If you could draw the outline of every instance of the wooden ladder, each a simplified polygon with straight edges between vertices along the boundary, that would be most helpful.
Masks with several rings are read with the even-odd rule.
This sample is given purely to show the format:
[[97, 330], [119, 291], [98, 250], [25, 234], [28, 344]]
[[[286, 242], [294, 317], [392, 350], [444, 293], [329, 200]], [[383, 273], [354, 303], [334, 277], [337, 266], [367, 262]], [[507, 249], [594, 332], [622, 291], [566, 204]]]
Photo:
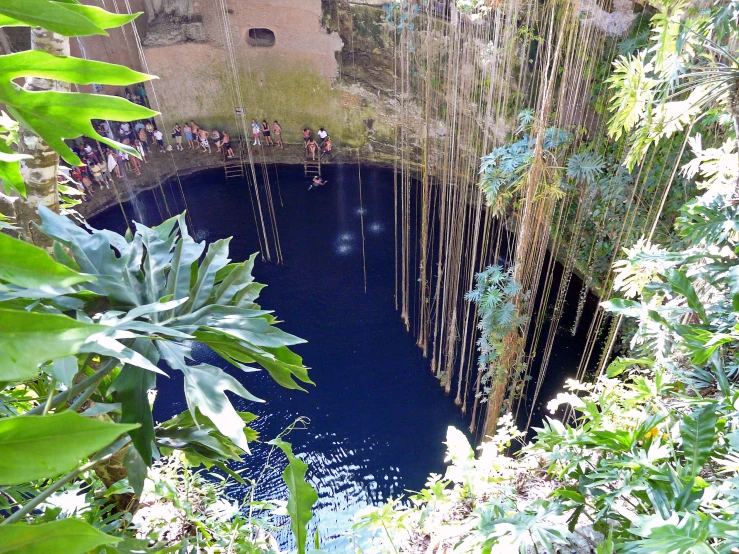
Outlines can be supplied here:
[[314, 175], [321, 176], [321, 162], [320, 157], [316, 160], [313, 160], [306, 158], [304, 162], [304, 169], [305, 177], [308, 177], [310, 175]]
[[226, 179], [239, 178], [243, 179], [245, 176], [243, 161], [241, 157], [233, 158], [226, 161], [224, 165]]

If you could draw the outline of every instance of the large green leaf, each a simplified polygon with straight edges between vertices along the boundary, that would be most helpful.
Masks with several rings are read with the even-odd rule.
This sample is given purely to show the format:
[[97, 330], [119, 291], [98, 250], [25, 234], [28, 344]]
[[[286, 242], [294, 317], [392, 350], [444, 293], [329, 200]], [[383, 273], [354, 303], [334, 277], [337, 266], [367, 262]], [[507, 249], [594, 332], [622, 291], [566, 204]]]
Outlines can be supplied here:
[[287, 505], [287, 510], [291, 520], [290, 525], [296, 540], [298, 554], [305, 554], [307, 541], [307, 524], [313, 518], [312, 508], [318, 499], [318, 495], [311, 485], [306, 482], [305, 477], [308, 465], [294, 456], [291, 445], [281, 439], [277, 438], [269, 442], [282, 450], [288, 458], [288, 465], [283, 473], [283, 478], [288, 488], [290, 494]]
[[67, 387], [71, 387], [73, 383], [73, 380], [79, 369], [78, 359], [74, 356], [67, 357], [54, 360], [50, 367], [45, 370], [55, 379]]
[[215, 292], [214, 300], [220, 304], [227, 304], [231, 302], [238, 293], [254, 281], [252, 274], [254, 264], [257, 254], [253, 253], [247, 261], [236, 265], [225, 278], [219, 281], [218, 276], [216, 276], [216, 282], [220, 282]]
[[25, 197], [26, 193], [25, 183], [20, 171], [20, 160], [30, 158], [30, 155], [20, 154], [13, 152], [6, 142], [0, 139], [0, 176], [6, 195], [12, 189], [18, 192], [21, 196]]
[[229, 250], [228, 246], [231, 239], [230, 238], [217, 241], [209, 245], [205, 258], [200, 266], [197, 279], [190, 291], [188, 301], [175, 311], [179, 315], [186, 314], [203, 306], [209, 300], [213, 288], [217, 272], [226, 266], [230, 261], [228, 257]]
[[142, 243], [146, 250], [142, 264], [146, 283], [145, 296], [149, 302], [155, 302], [166, 294], [166, 281], [165, 274], [171, 268], [173, 256], [173, 248], [177, 237], [176, 233], [169, 236], [172, 228], [176, 222], [176, 218], [172, 218], [159, 227], [151, 229], [143, 225], [137, 224], [137, 232], [142, 238]]
[[101, 326], [80, 322], [66, 316], [43, 313], [33, 313], [20, 310], [0, 309], [0, 381], [25, 380], [35, 378], [38, 373], [38, 365], [57, 358], [63, 358], [77, 353], [90, 336], [101, 331]]
[[178, 223], [181, 235], [181, 239], [176, 244], [170, 270], [167, 279], [167, 294], [172, 295], [172, 298], [176, 300], [183, 299], [189, 296], [191, 280], [191, 273], [192, 265], [199, 259], [203, 252], [205, 247], [205, 242], [197, 243], [190, 236], [187, 229], [184, 212], [178, 218]]
[[89, 456], [113, 442], [118, 436], [135, 428], [138, 425], [122, 425], [85, 417], [74, 412], [68, 411], [63, 413], [41, 416], [23, 416], [0, 419], [0, 485], [17, 484], [42, 478], [53, 477], [70, 471], [76, 467], [80, 460]]
[[245, 424], [226, 396], [225, 391], [230, 391], [249, 401], [263, 402], [251, 394], [233, 377], [229, 375], [219, 368], [206, 364], [180, 367], [185, 376], [185, 389], [188, 405], [195, 418], [194, 409], [198, 408], [203, 415], [210, 419], [219, 431], [245, 452], [249, 452], [245, 431]]
[[122, 410], [121, 423], [136, 423], [141, 426], [128, 431], [134, 444], [146, 466], [151, 465], [152, 455], [152, 447], [155, 437], [153, 417], [148, 397], [148, 391], [156, 388], [156, 373], [132, 366], [126, 365], [113, 383], [114, 388], [118, 395]]
[[[100, 231], [90, 232], [76, 225], [69, 219], [53, 212], [44, 206], [39, 206], [39, 212], [42, 222], [41, 231], [68, 247], [81, 271], [97, 277], [96, 283], [88, 285], [89, 290], [110, 298], [114, 302], [126, 305], [140, 305], [140, 259], [143, 254], [140, 238], [129, 243], [122, 237], [113, 233], [107, 234]], [[114, 248], [119, 251], [120, 257], [116, 255]], [[111, 243], [111, 237], [115, 243]]]
[[277, 383], [286, 388], [304, 391], [306, 390], [298, 384], [298, 380], [307, 384], [314, 384], [308, 375], [308, 369], [302, 363], [302, 358], [285, 347], [273, 348], [261, 348], [240, 340], [236, 337], [213, 328], [206, 328], [194, 333], [195, 338], [212, 349], [227, 360], [235, 365], [257, 363], [269, 372], [271, 376]]
[[[677, 525], [671, 521], [662, 525], [656, 524], [655, 518], [641, 517], [645, 522], [644, 528], [635, 530], [642, 538], [630, 541], [623, 550], [629, 554], [711, 554], [719, 552], [709, 545], [711, 541], [711, 518], [702, 519], [697, 514], [687, 513]], [[673, 519], [677, 522], [677, 513]]]
[[24, 90], [14, 83], [0, 83], [0, 101], [5, 103], [11, 115], [17, 119], [20, 124], [39, 135], [71, 165], [81, 165], [81, 159], [65, 144], [64, 139], [72, 139], [81, 136], [86, 136], [138, 157], [138, 152], [133, 148], [100, 135], [92, 126], [91, 119], [98, 119], [120, 121], [130, 121], [152, 118], [157, 112], [119, 97], [93, 94], [49, 91], [39, 92], [31, 92]]
[[651, 367], [654, 363], [654, 361], [648, 358], [638, 358], [618, 357], [609, 364], [606, 373], [608, 378], [614, 378], [630, 367], [637, 365]]
[[66, 518], [47, 523], [30, 525], [22, 523], [0, 526], [0, 554], [84, 554], [100, 546], [115, 544], [121, 540], [98, 530], [83, 520], [72, 518]]
[[690, 280], [682, 270], [666, 270], [665, 275], [673, 291], [678, 294], [686, 298], [688, 305], [700, 318], [703, 323], [706, 323], [708, 319], [703, 304], [699, 298]]
[[29, 288], [39, 288], [44, 286], [67, 287], [80, 283], [95, 280], [91, 276], [78, 273], [53, 260], [46, 251], [33, 245], [0, 233], [0, 280], [13, 284]]
[[684, 455], [686, 460], [685, 471], [687, 476], [696, 477], [710, 456], [716, 440], [716, 424], [717, 420], [714, 406], [710, 405], [700, 410], [684, 416], [680, 426], [680, 431]]
[[128, 13], [112, 13], [96, 6], [85, 5], [80, 3], [66, 3], [65, 9], [69, 10], [83, 16], [101, 28], [104, 29], [118, 28], [134, 20], [144, 12]]
[[36, 77], [83, 85], [100, 84], [123, 86], [149, 80], [155, 77], [115, 64], [64, 56], [55, 56], [43, 51], [35, 50], [30, 50], [8, 55], [0, 56], [0, 77], [3, 81], [16, 79], [22, 77]]
[[34, 27], [39, 26], [43, 28], [65, 36], [76, 36], [103, 35], [107, 34], [103, 28], [75, 9], [70, 9], [70, 5], [46, 0], [0, 0], [0, 26], [15, 26], [21, 24]]

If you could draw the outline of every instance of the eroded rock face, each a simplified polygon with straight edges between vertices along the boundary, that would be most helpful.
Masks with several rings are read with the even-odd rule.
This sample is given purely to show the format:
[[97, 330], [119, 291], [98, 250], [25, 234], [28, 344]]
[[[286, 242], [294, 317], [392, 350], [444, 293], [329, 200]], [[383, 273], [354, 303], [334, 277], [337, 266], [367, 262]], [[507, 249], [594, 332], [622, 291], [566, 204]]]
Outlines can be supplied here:
[[200, 15], [196, 14], [194, 9], [193, 0], [145, 0], [145, 9], [149, 23], [148, 31], [142, 41], [143, 46], [150, 47], [172, 45], [187, 42], [205, 42], [208, 38]]
[[188, 18], [194, 15], [194, 8], [192, 0], [145, 0], [145, 5], [147, 16], [150, 22], [160, 16], [171, 16], [179, 18]]
[[633, 9], [634, 3], [632, 0], [613, 0], [613, 12], [607, 12], [601, 8], [595, 0], [581, 0], [579, 7], [582, 17], [582, 23], [592, 25], [601, 30], [612, 35], [619, 36], [628, 31], [636, 16]]

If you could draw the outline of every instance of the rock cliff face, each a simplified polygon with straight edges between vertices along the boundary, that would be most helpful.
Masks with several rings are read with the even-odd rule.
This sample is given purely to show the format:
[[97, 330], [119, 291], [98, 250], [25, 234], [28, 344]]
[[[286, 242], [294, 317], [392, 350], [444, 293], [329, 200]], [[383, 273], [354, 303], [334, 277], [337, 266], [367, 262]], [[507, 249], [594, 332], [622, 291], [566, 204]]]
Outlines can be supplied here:
[[148, 30], [142, 41], [143, 45], [148, 47], [170, 45], [186, 42], [205, 42], [207, 39], [201, 16], [195, 13], [193, 0], [145, 0], [144, 4], [148, 23]]
[[[235, 114], [237, 108], [244, 108], [247, 124], [252, 119], [280, 120], [288, 141], [299, 141], [301, 128], [325, 126], [338, 143], [360, 146], [367, 141], [367, 121], [378, 121], [378, 112], [367, 103], [364, 93], [342, 86], [347, 70], [344, 52], [352, 35], [345, 20], [343, 27], [335, 22], [344, 18], [348, 3], [338, 0], [245, 0], [227, 2], [227, 11], [222, 11], [220, 2], [191, 0], [146, 0], [147, 17], [150, 21], [142, 40], [149, 71], [160, 77], [154, 84], [166, 126], [191, 119], [207, 127], [223, 127], [233, 134], [244, 125]], [[382, 9], [360, 5], [357, 9], [370, 10], [374, 19], [381, 21]], [[392, 64], [391, 57], [374, 60], [378, 66]], [[272, 38], [268, 41], [254, 40], [255, 33]], [[372, 129], [375, 134], [384, 132], [381, 123]]]
[[[148, 85], [151, 98], [154, 86], [165, 126], [193, 119], [202, 126], [227, 129], [234, 137], [244, 125], [235, 113], [242, 107], [248, 124], [252, 119], [280, 120], [286, 140], [299, 143], [302, 127], [327, 127], [337, 145], [364, 147], [366, 152], [392, 151], [398, 127], [405, 128], [414, 148], [422, 144], [426, 135], [433, 139], [447, 137], [454, 131], [443, 120], [446, 106], [440, 106], [427, 122], [414, 88], [402, 99], [397, 93], [396, 59], [400, 30], [390, 19], [393, 4], [386, 0], [225, 0], [131, 0], [132, 8], [147, 13], [136, 22], [149, 72], [160, 78]], [[90, 58], [119, 63], [142, 69], [130, 29], [112, 30], [110, 40], [85, 37], [86, 53]], [[615, 0], [612, 13], [605, 12], [592, 0], [580, 0], [581, 21], [608, 33], [623, 33], [633, 20], [632, 0]], [[442, 60], [451, 49], [449, 34], [451, 27], [459, 24], [458, 15], [448, 26], [436, 25], [427, 37], [423, 20], [418, 22], [418, 41]], [[504, 137], [510, 124], [510, 113], [477, 119], [489, 136]], [[439, 96], [443, 95], [444, 80], [435, 74], [433, 85]], [[268, 41], [250, 40], [250, 33], [268, 36]], [[454, 0], [439, 0], [442, 13], [450, 13], [446, 5]], [[474, 111], [479, 99], [462, 100]], [[461, 71], [474, 71], [474, 63], [464, 63]], [[518, 83], [509, 83], [508, 88], [516, 95]], [[481, 48], [466, 44], [471, 51]], [[102, 7], [103, 0], [91, 0]], [[408, 0], [401, 5], [413, 7]], [[460, 81], [468, 77], [460, 72]]]

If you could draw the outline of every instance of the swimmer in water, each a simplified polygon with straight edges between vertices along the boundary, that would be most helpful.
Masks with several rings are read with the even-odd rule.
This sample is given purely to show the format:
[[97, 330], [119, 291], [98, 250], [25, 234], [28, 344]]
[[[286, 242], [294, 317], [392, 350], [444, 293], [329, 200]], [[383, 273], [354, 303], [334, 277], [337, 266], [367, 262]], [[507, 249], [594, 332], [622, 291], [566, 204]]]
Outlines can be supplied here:
[[313, 179], [311, 184], [309, 188], [309, 190], [316, 186], [316, 187], [321, 186], [327, 184], [327, 181], [316, 175]]

